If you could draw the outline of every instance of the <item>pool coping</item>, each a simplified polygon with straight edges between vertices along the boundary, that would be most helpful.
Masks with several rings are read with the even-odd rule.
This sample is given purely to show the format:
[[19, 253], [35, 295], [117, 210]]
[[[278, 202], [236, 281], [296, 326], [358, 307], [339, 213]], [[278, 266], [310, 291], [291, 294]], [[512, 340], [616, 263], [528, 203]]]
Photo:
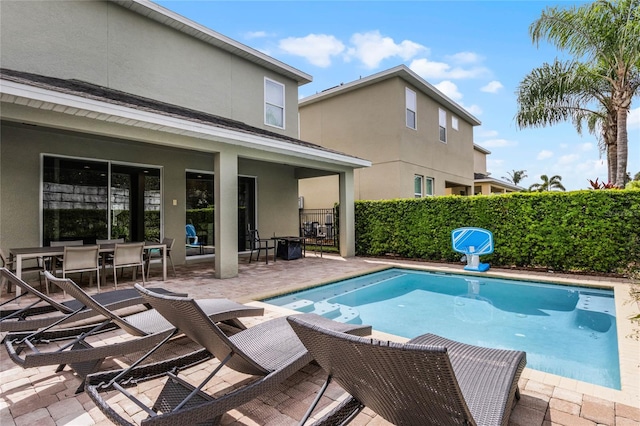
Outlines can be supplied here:
[[[620, 368], [621, 390], [613, 389], [528, 368], [523, 369], [522, 378], [531, 380], [570, 391], [589, 395], [636, 407], [640, 398], [640, 341], [627, 337], [633, 333], [632, 323], [627, 319], [638, 312], [629, 296], [630, 283], [623, 280], [594, 279], [589, 277], [543, 276], [520, 271], [491, 270], [481, 273], [466, 271], [448, 266], [423, 265], [405, 262], [370, 259], [366, 261], [379, 266], [364, 274], [360, 273], [347, 274], [339, 278], [302, 286], [293, 284], [287, 288], [281, 288], [277, 291], [251, 295], [245, 300], [250, 304], [262, 307], [266, 310], [286, 315], [294, 314], [299, 312], [261, 302], [260, 300], [320, 286], [344, 279], [352, 278], [382, 271], [391, 268], [402, 268], [434, 272], [441, 272], [473, 276], [515, 279], [521, 281], [529, 281], [597, 288], [613, 289], [616, 309], [616, 323]], [[410, 339], [373, 330], [372, 337], [392, 341], [403, 342]]]

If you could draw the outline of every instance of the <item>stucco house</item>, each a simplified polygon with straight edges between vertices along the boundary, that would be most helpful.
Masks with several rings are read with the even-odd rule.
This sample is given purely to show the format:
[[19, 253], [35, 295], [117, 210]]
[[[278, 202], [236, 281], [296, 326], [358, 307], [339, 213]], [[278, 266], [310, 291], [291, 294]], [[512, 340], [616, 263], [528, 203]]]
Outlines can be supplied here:
[[521, 191], [524, 189], [517, 185], [492, 177], [487, 171], [487, 155], [491, 155], [490, 151], [474, 143], [474, 195], [483, 195], [502, 194]]
[[[99, 238], [125, 236], [130, 242], [155, 237], [173, 237], [177, 242], [171, 255], [176, 263], [185, 262], [185, 224], [198, 220], [208, 244], [215, 247], [215, 256], [209, 255], [217, 278], [234, 277], [238, 272], [238, 252], [246, 249], [246, 228], [257, 228], [263, 236], [298, 234], [298, 181], [310, 176], [335, 175], [341, 203], [340, 249], [343, 256], [354, 255], [353, 215], [354, 169], [370, 165], [367, 160], [301, 140], [298, 125], [298, 87], [311, 81], [311, 76], [147, 0], [93, 1], [0, 1], [0, 119], [0, 248], [41, 246], [58, 239], [81, 238], [88, 244]], [[201, 213], [211, 219], [195, 219]]]
[[[367, 77], [335, 87], [302, 99], [299, 103], [301, 138], [325, 147], [371, 160], [372, 167], [355, 171], [355, 198], [369, 200], [419, 197], [450, 194], [473, 195], [474, 169], [473, 128], [481, 122], [403, 64]], [[331, 207], [338, 197], [335, 177], [307, 180], [300, 183], [300, 194], [304, 201], [304, 209], [311, 209]]]

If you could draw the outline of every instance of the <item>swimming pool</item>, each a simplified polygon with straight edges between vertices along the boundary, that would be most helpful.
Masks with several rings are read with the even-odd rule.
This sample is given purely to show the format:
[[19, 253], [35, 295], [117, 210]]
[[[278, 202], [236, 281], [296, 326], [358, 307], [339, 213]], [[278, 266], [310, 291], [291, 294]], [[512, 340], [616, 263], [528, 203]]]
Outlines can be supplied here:
[[612, 290], [528, 282], [522, 281], [393, 268], [387, 270], [262, 301], [302, 312], [314, 312], [341, 322], [370, 324], [377, 330], [408, 338], [412, 338], [425, 333], [432, 333], [469, 344], [497, 348], [522, 350], [527, 352], [527, 367], [619, 390], [621, 386], [614, 298]]

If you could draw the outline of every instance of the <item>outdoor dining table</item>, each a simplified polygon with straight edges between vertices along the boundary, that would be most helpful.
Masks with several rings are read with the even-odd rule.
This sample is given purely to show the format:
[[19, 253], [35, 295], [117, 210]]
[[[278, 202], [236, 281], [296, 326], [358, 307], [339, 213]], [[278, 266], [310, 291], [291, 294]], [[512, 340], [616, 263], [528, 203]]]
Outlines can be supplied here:
[[[42, 257], [50, 257], [59, 256], [64, 254], [64, 246], [48, 246], [44, 247], [13, 248], [9, 249], [10, 257], [15, 260], [16, 271], [15, 273], [18, 278], [21, 278], [22, 272], [22, 264], [24, 260], [31, 259], [36, 259]], [[166, 261], [167, 249], [165, 244], [147, 241], [145, 245], [144, 249], [148, 251], [153, 250], [160, 250], [162, 253], [162, 268], [163, 270], [162, 279], [166, 281], [167, 275]], [[115, 252], [115, 243], [99, 244], [99, 252], [103, 257], [107, 254]], [[102, 276], [101, 280], [104, 285], [106, 277], [105, 262], [102, 262]], [[21, 290], [18, 286], [16, 289], [16, 296], [20, 295]]]

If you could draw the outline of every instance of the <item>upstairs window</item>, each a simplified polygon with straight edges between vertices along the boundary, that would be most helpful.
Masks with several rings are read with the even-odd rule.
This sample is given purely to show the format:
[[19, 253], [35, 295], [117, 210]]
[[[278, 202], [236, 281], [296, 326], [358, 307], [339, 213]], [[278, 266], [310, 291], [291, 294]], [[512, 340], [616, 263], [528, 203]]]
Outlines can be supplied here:
[[416, 93], [410, 89], [406, 88], [406, 126], [412, 129], [416, 129]]
[[434, 194], [434, 179], [430, 177], [427, 177], [425, 181], [425, 195], [428, 196], [433, 196]]
[[284, 93], [284, 85], [275, 81], [265, 78], [265, 124], [268, 125], [280, 128], [284, 128], [285, 123], [284, 120], [285, 98]]
[[444, 143], [448, 142], [447, 141], [446, 120], [446, 113], [443, 109], [439, 109], [439, 140]]
[[414, 175], [414, 194], [415, 198], [421, 198], [423, 195], [422, 189], [423, 187], [423, 176], [418, 175]]
[[452, 116], [451, 119], [452, 128], [457, 131], [459, 130], [459, 125], [458, 118], [454, 116]]

